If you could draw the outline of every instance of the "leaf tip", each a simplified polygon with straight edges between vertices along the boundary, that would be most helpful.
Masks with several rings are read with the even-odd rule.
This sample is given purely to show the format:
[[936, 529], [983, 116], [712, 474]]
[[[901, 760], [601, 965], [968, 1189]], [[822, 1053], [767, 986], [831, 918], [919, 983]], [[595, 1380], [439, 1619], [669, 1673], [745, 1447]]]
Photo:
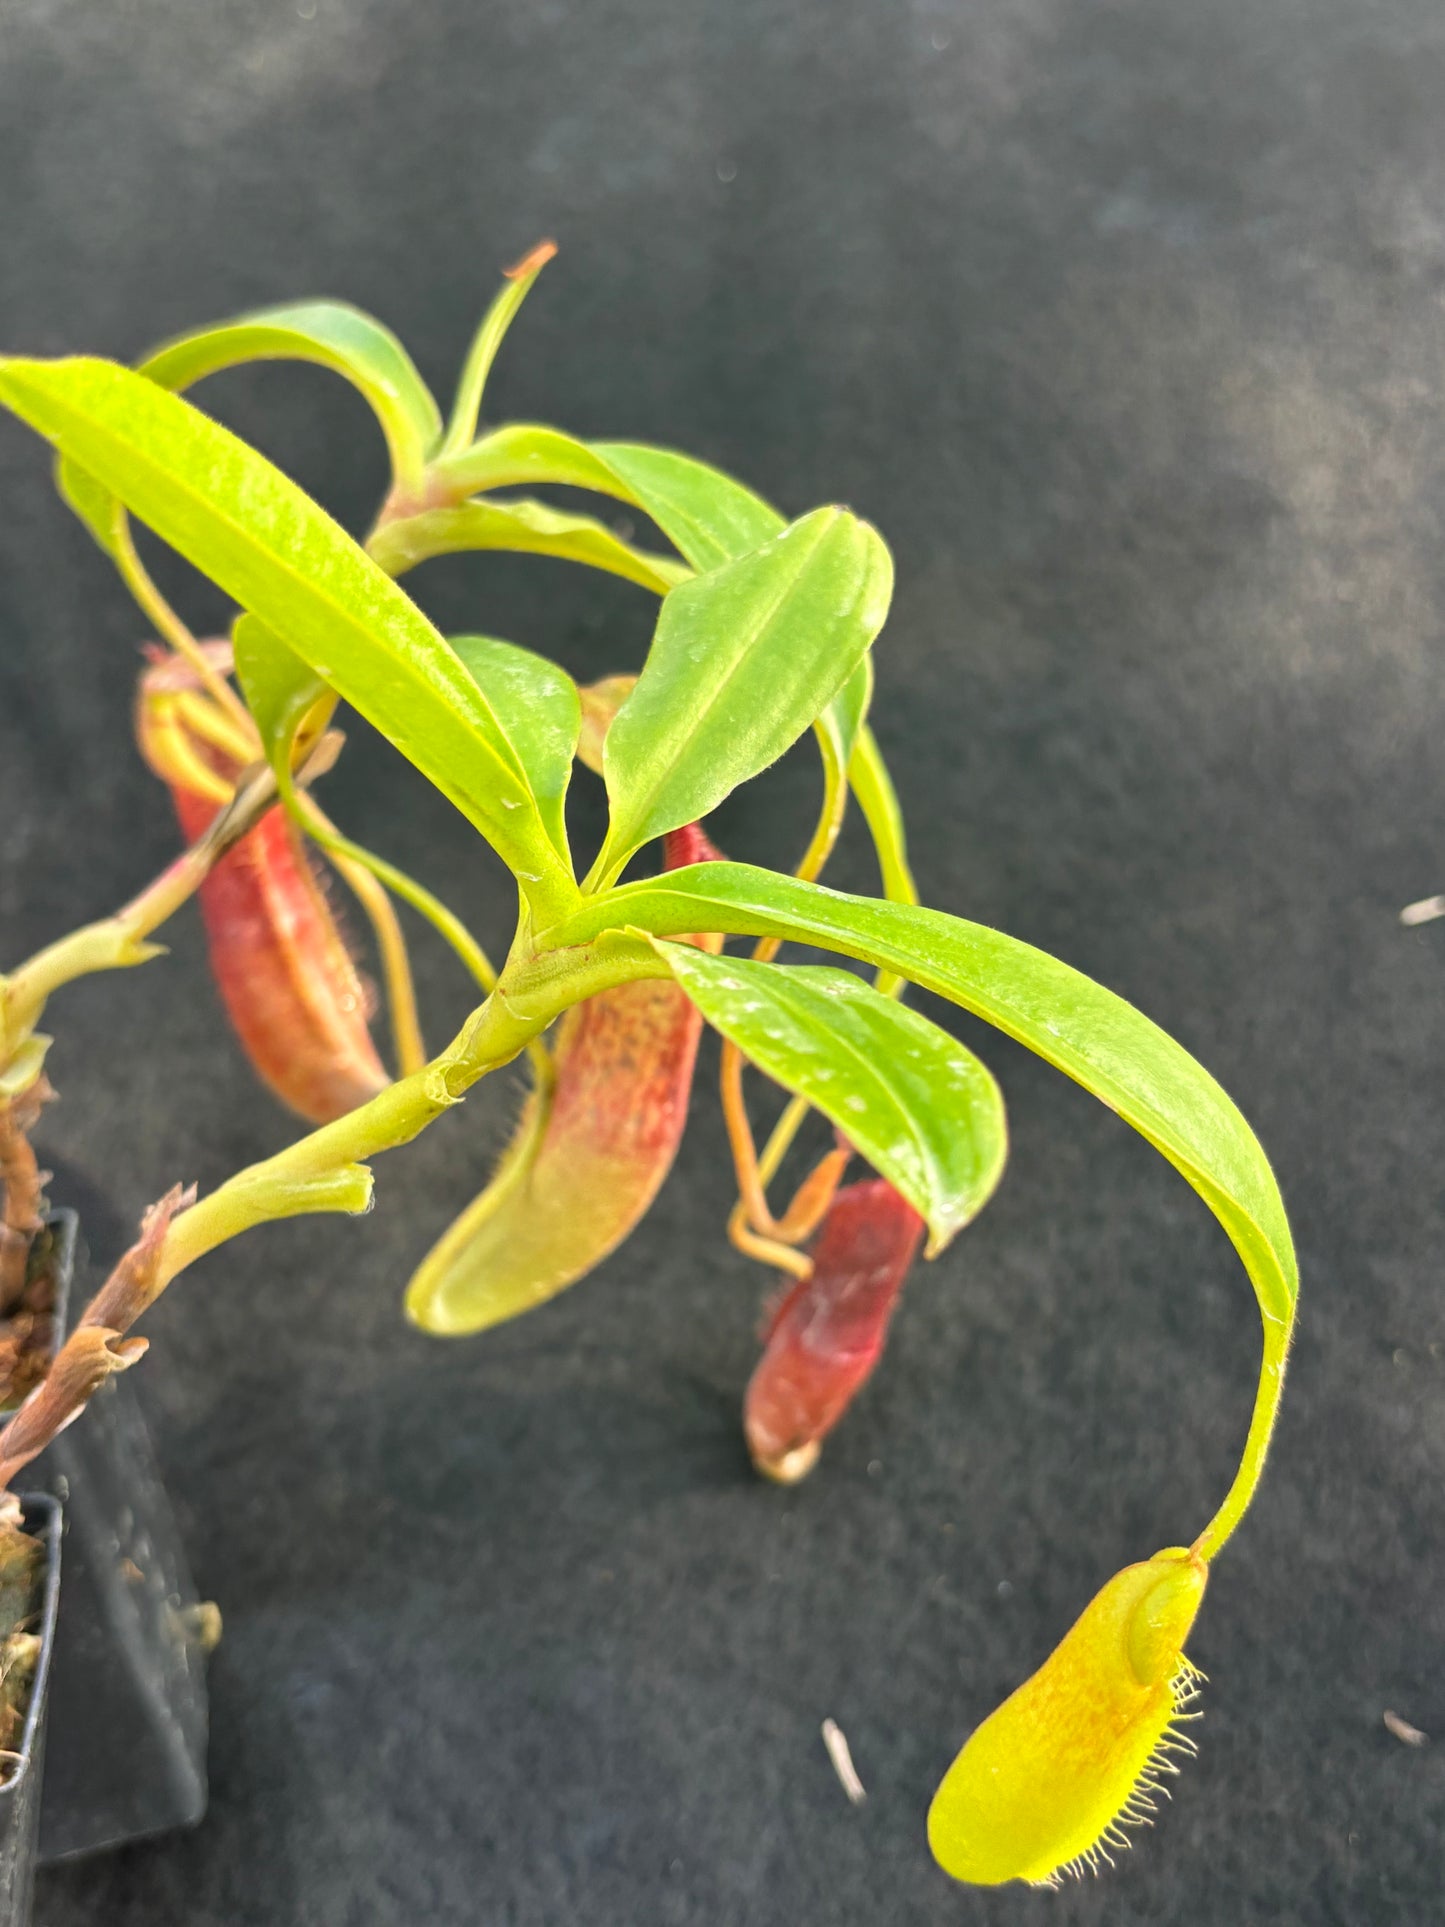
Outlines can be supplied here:
[[552, 238], [544, 238], [515, 264], [503, 270], [504, 278], [515, 281], [531, 278], [553, 259], [559, 251], [557, 243]]

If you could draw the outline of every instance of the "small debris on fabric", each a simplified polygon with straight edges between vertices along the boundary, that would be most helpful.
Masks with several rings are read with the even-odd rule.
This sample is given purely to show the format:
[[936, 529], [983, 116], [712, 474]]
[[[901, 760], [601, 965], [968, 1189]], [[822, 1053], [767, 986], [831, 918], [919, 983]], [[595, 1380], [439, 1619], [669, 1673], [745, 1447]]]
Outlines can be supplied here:
[[1419, 1747], [1426, 1744], [1429, 1736], [1423, 1731], [1413, 1725], [1391, 1709], [1385, 1709], [1382, 1716], [1384, 1725], [1390, 1733], [1404, 1744], [1414, 1747]]
[[856, 1806], [866, 1801], [866, 1791], [856, 1771], [846, 1737], [832, 1718], [827, 1718], [822, 1722], [821, 1735], [832, 1766], [850, 1802]]
[[1414, 927], [1437, 919], [1445, 915], [1445, 895], [1436, 895], [1407, 904], [1399, 913], [1399, 922], [1406, 927]]

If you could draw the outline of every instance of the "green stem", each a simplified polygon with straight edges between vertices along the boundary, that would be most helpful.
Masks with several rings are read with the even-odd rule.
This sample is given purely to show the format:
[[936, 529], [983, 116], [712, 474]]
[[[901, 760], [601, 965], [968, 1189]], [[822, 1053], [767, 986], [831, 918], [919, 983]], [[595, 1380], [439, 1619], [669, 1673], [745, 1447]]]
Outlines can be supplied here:
[[[794, 873], [799, 879], [816, 882], [826, 865], [838, 840], [846, 814], [848, 795], [847, 773], [829, 752], [823, 732], [819, 731], [817, 737], [822, 755], [824, 791], [819, 817], [812, 838]], [[761, 943], [754, 954], [762, 955]]]
[[859, 729], [849, 763], [849, 781], [871, 834], [878, 858], [885, 899], [894, 902], [915, 904], [920, 900], [907, 857], [906, 838], [901, 808], [887, 768], [870, 726], [865, 721]]
[[365, 545], [371, 558], [394, 579], [428, 559], [448, 553], [503, 551], [551, 556], [622, 577], [661, 596], [691, 577], [694, 571], [677, 559], [636, 548], [595, 518], [565, 513], [532, 499], [488, 498], [399, 515], [384, 510]]
[[[888, 901], [913, 905], [920, 900], [908, 860], [902, 811], [887, 767], [867, 721], [861, 724], [849, 762], [849, 783], [867, 824], [877, 855], [884, 896]], [[884, 995], [898, 996], [906, 981], [896, 973], [880, 970], [875, 977], [875, 987]]]
[[668, 967], [650, 944], [610, 932], [595, 945], [510, 962], [495, 991], [469, 1019], [450, 1046], [423, 1069], [390, 1085], [367, 1103], [302, 1138], [277, 1155], [241, 1171], [172, 1221], [161, 1253], [158, 1289], [206, 1252], [259, 1223], [308, 1211], [353, 1211], [366, 1208], [370, 1195], [369, 1175], [362, 1168], [366, 1159], [412, 1140], [481, 1078], [519, 1056], [565, 1009], [587, 997], [641, 977], [668, 977]]
[[[812, 838], [794, 874], [805, 881], [816, 881], [825, 867], [840, 834], [847, 808], [848, 792], [847, 774], [832, 749], [832, 738], [820, 727], [816, 732], [823, 767], [824, 791], [819, 817]], [[812, 1107], [807, 1099], [796, 1094], [785, 1108], [774, 1127], [757, 1165], [758, 1182], [765, 1188], [777, 1172]], [[783, 941], [779, 938], [762, 938], [754, 945], [754, 959], [767, 962], [777, 955]], [[724, 1065], [739, 1047], [724, 1041]]]
[[1263, 1312], [1264, 1341], [1260, 1377], [1251, 1421], [1239, 1469], [1221, 1506], [1191, 1549], [1207, 1561], [1213, 1558], [1228, 1540], [1250, 1505], [1263, 1472], [1283, 1390], [1293, 1319], [1281, 1321]]
[[758, 1175], [761, 1185], [768, 1185], [779, 1169], [799, 1130], [812, 1108], [809, 1100], [800, 1095], [794, 1095], [780, 1116], [758, 1161]]
[[137, 965], [161, 953], [160, 947], [141, 942], [116, 917], [80, 928], [34, 955], [4, 981], [0, 1012], [0, 1062], [6, 1062], [39, 1020], [47, 1000], [58, 989], [77, 978], [100, 971]]

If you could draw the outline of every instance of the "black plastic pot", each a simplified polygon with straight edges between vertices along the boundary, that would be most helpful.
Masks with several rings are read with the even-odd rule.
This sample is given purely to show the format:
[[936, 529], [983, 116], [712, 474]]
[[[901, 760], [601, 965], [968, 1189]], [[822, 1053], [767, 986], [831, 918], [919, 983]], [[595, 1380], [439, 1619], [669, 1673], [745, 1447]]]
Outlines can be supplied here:
[[[37, 1463], [40, 1481], [64, 1503], [66, 1577], [60, 1600], [50, 1691], [49, 1743], [40, 1831], [42, 1862], [66, 1859], [198, 1822], [206, 1810], [207, 1701], [205, 1679], [205, 1623], [141, 1413], [124, 1375], [112, 1378]], [[58, 1303], [70, 1293], [81, 1249], [74, 1213], [59, 1212], [51, 1220]]]
[[45, 1493], [22, 1498], [25, 1529], [45, 1543], [47, 1556], [40, 1620], [36, 1627], [41, 1644], [17, 1765], [0, 1790], [0, 1927], [29, 1927], [37, 1854], [49, 1689], [52, 1680], [60, 1586], [61, 1540], [61, 1509], [56, 1499]]

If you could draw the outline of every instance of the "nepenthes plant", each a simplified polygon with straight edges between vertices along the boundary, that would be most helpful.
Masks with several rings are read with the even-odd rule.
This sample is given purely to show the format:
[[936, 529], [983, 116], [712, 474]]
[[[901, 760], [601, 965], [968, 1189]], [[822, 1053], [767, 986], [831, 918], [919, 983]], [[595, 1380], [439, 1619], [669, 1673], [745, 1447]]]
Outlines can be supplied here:
[[[546, 243], [510, 273], [475, 337], [447, 420], [395, 336], [356, 309], [321, 301], [251, 315], [169, 343], [134, 370], [101, 359], [0, 359], [0, 401], [55, 447], [60, 488], [136, 597], [155, 635], [136, 701], [142, 753], [170, 789], [187, 849], [123, 910], [54, 943], [0, 980], [0, 1109], [14, 1163], [44, 1090], [43, 1008], [74, 977], [146, 961], [165, 917], [198, 893], [217, 985], [257, 1073], [314, 1129], [206, 1194], [171, 1190], [0, 1438], [0, 1485], [7, 1486], [104, 1377], [140, 1356], [133, 1323], [177, 1275], [249, 1228], [289, 1214], [368, 1210], [374, 1159], [449, 1113], [480, 1078], [525, 1058], [531, 1086], [512, 1141], [483, 1192], [430, 1251], [405, 1291], [410, 1319], [438, 1335], [473, 1334], [544, 1302], [591, 1271], [637, 1225], [668, 1172], [685, 1122], [702, 1025], [722, 1035], [721, 1097], [739, 1185], [727, 1231], [739, 1249], [783, 1275], [743, 1407], [750, 1455], [771, 1478], [801, 1479], [875, 1363], [919, 1246], [935, 1259], [988, 1202], [1006, 1164], [1006, 1116], [997, 1083], [973, 1053], [902, 999], [910, 983], [954, 1002], [1047, 1059], [1138, 1130], [1207, 1202], [1245, 1265], [1263, 1321], [1261, 1373], [1237, 1477], [1204, 1529], [1109, 1579], [1042, 1668], [977, 1728], [943, 1779], [927, 1823], [934, 1855], [960, 1881], [1052, 1883], [1125, 1845], [1185, 1738], [1199, 1675], [1183, 1653], [1213, 1561], [1239, 1524], [1260, 1477], [1281, 1392], [1298, 1288], [1289, 1227], [1267, 1158], [1233, 1101], [1184, 1049], [1124, 1000], [1037, 948], [917, 901], [896, 794], [869, 723], [874, 647], [889, 608], [893, 563], [878, 532], [843, 506], [788, 519], [718, 469], [656, 446], [582, 440], [538, 423], [478, 427], [492, 360], [552, 248]], [[485, 633], [442, 637], [398, 582], [430, 556], [469, 550], [523, 551], [617, 574], [657, 594], [660, 613], [642, 668], [580, 688], [551, 660]], [[460, 810], [516, 881], [518, 918], [499, 963], [431, 892], [339, 831], [312, 792], [339, 751], [338, 704], [365, 717]], [[349, 379], [372, 405], [390, 451], [391, 489], [361, 543], [274, 466], [183, 394], [219, 369], [275, 356], [313, 361]], [[815, 831], [793, 875], [723, 858], [703, 827], [712, 810], [812, 731], [821, 758], [822, 802]], [[476, 981], [477, 1006], [445, 1048], [426, 1053], [394, 898], [410, 904], [454, 947]], [[153, 583], [132, 539], [131, 517], [209, 577], [239, 609], [229, 638], [197, 639]], [[355, 893], [372, 924], [389, 1013], [394, 1075], [373, 1042], [368, 994], [316, 875], [318, 853]], [[880, 896], [843, 895], [819, 881], [851, 802], [878, 852]], [[564, 807], [578, 761], [605, 781], [608, 828], [589, 865], [574, 862]], [[639, 547], [609, 523], [515, 492], [552, 486], [588, 491], [649, 520], [670, 550]], [[829, 1145], [780, 1206], [768, 1197], [812, 1112], [831, 1130]], [[744, 1090], [749, 1067], [788, 1094], [786, 1107], [760, 1150]], [[34, 1184], [14, 1183], [13, 1242], [35, 1221]], [[789, 942], [837, 954], [843, 967], [780, 961]]]

